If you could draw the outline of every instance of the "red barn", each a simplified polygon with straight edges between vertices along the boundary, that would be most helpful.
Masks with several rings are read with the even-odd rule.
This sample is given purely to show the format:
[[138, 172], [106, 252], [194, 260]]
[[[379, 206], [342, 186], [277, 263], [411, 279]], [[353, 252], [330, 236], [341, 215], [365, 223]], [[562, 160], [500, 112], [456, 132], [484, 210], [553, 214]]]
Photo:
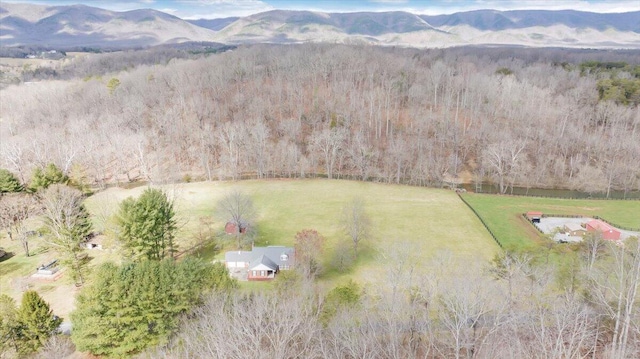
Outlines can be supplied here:
[[[231, 222], [227, 222], [225, 226], [225, 233], [228, 234], [236, 234], [236, 232], [237, 228], [235, 223]], [[239, 233], [242, 234], [246, 233], [247, 227], [247, 225], [245, 224], [241, 224]]]
[[608, 224], [600, 220], [592, 220], [586, 224], [586, 229], [591, 232], [596, 231], [602, 232], [603, 239], [612, 240], [619, 240], [621, 235], [620, 231], [619, 231]]
[[536, 223], [540, 223], [543, 213], [538, 211], [530, 211], [526, 213], [526, 216], [531, 222]]

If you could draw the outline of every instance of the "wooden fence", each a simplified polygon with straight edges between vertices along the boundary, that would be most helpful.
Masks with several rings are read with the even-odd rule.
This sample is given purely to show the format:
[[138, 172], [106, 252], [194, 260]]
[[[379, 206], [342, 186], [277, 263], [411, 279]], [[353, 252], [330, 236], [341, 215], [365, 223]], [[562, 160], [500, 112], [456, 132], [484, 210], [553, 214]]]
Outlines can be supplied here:
[[459, 192], [458, 194], [459, 198], [466, 204], [481, 222], [485, 228], [489, 233], [497, 244], [498, 244], [500, 248], [503, 248], [503, 246], [491, 229], [490, 229], [481, 216], [477, 212], [463, 197]]

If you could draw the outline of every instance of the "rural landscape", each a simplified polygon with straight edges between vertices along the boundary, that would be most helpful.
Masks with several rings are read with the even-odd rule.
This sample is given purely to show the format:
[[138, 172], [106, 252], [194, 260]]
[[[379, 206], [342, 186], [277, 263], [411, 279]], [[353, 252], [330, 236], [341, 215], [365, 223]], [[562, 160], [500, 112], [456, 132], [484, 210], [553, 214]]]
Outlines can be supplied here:
[[[263, 0], [90, 2], [4, 1], [0, 5], [0, 358], [566, 358], [631, 359], [640, 356], [640, 7], [632, 2], [591, 0], [592, 12], [579, 1], [566, 1], [566, 8], [545, 9], [548, 3], [532, 1], [531, 9], [496, 1], [494, 10], [477, 1], [414, 1], [320, 2], [317, 8], [300, 1]], [[624, 11], [602, 11], [615, 3]]]

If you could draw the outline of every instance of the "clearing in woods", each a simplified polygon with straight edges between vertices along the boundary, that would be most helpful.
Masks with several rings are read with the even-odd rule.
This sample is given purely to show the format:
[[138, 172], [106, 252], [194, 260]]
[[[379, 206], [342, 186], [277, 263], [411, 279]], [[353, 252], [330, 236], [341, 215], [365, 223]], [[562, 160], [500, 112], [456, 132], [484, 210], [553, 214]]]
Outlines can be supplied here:
[[[215, 212], [216, 203], [223, 196], [233, 190], [239, 190], [251, 196], [258, 213], [256, 245], [293, 245], [295, 233], [304, 229], [316, 229], [327, 239], [322, 263], [327, 270], [320, 279], [329, 287], [350, 278], [366, 283], [385, 280], [387, 270], [403, 260], [413, 261], [417, 271], [428, 268], [430, 263], [435, 260], [455, 268], [454, 263], [485, 265], [500, 249], [474, 214], [457, 196], [453, 191], [438, 189], [349, 181], [317, 179], [313, 180], [263, 180], [232, 182], [206, 182], [169, 185], [161, 187], [176, 201], [176, 210], [180, 229], [176, 240], [181, 251], [197, 243], [196, 235], [202, 226], [201, 219], [209, 217], [214, 231], [218, 234], [222, 232], [226, 218], [217, 218]], [[32, 242], [33, 256], [26, 259], [17, 242], [10, 243], [4, 235], [0, 244], [12, 252], [14, 256], [0, 262], [0, 292], [6, 293], [19, 300], [21, 293], [21, 283], [25, 282], [39, 264], [56, 257], [40, 243], [41, 239], [34, 238]], [[351, 269], [343, 273], [333, 269], [332, 264], [337, 251], [351, 250], [349, 239], [342, 231], [340, 221], [344, 205], [355, 197], [363, 198], [366, 211], [371, 219], [371, 238], [361, 244], [357, 259]], [[112, 226], [111, 216], [117, 211], [119, 202], [127, 197], [140, 195], [145, 187], [131, 189], [111, 188], [89, 197], [85, 203], [94, 220], [97, 232]], [[43, 297], [50, 302], [56, 314], [66, 317], [73, 306], [74, 288], [64, 276], [56, 282], [31, 282], [32, 288], [42, 292]], [[107, 260], [120, 261], [115, 240], [105, 240], [105, 251], [89, 250], [92, 267]], [[195, 253], [208, 260], [221, 259], [225, 250], [235, 249], [234, 241], [228, 241], [222, 252], [204, 251]]]

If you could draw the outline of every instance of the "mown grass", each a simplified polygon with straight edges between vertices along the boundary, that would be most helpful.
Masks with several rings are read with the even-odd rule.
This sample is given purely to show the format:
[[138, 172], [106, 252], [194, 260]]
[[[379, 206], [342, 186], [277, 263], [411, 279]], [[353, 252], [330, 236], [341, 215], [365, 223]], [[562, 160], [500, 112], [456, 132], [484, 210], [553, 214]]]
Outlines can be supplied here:
[[[221, 239], [226, 218], [217, 218], [215, 211], [217, 201], [232, 190], [239, 190], [251, 196], [258, 213], [256, 245], [293, 245], [296, 232], [305, 229], [316, 229], [327, 239], [322, 259], [325, 270], [321, 278], [322, 284], [329, 287], [350, 279], [372, 283], [384, 277], [385, 271], [394, 264], [385, 258], [396, 248], [409, 248], [419, 261], [418, 265], [427, 268], [429, 262], [442, 254], [463, 263], [485, 263], [492, 258], [499, 248], [474, 214], [452, 191], [416, 187], [335, 180], [257, 180], [259, 181], [189, 183], [161, 187], [175, 200], [177, 216], [180, 226], [177, 241], [180, 250], [188, 249], [199, 242], [198, 234], [203, 228], [201, 217], [210, 221], [212, 230]], [[57, 257], [55, 253], [46, 249], [42, 239], [36, 238], [31, 243], [33, 256], [26, 258], [18, 242], [0, 238], [0, 245], [14, 256], [0, 260], [0, 293], [6, 293], [19, 300], [21, 293], [20, 283], [27, 282], [50, 302], [56, 314], [66, 316], [73, 308], [75, 289], [65, 274], [56, 282], [40, 282], [27, 279], [39, 265]], [[342, 231], [340, 221], [344, 205], [355, 197], [363, 198], [367, 212], [371, 218], [371, 238], [362, 244], [356, 261], [348, 271], [339, 270], [331, 264], [337, 252], [351, 249], [349, 240]], [[95, 229], [108, 234], [113, 227], [112, 218], [124, 198], [139, 195], [146, 187], [128, 189], [113, 188], [97, 193], [86, 200], [85, 204], [92, 217]], [[105, 261], [121, 262], [122, 258], [115, 238], [105, 239], [105, 251], [90, 251], [90, 270]], [[189, 254], [211, 261], [223, 259], [225, 250], [236, 248], [232, 240], [225, 240], [226, 247], [206, 246]], [[248, 291], [272, 288], [274, 283], [242, 283], [241, 288]]]
[[530, 211], [540, 211], [544, 213], [570, 215], [581, 215], [590, 217], [599, 216], [618, 225], [635, 228], [640, 228], [640, 201], [620, 200], [589, 200], [540, 198], [513, 196], [506, 196], [468, 193], [463, 195], [466, 201], [475, 209], [505, 248], [516, 250], [534, 250], [549, 241], [541, 234], [526, 220], [522, 217], [522, 213]]
[[[364, 199], [366, 209], [372, 220], [372, 235], [359, 252], [354, 268], [348, 275], [357, 278], [370, 278], [371, 271], [384, 271], [385, 263], [379, 263], [380, 256], [399, 242], [413, 244], [427, 263], [437, 252], [446, 251], [465, 261], [487, 261], [499, 249], [472, 212], [450, 191], [436, 189], [336, 180], [258, 180], [237, 182], [209, 182], [191, 183], [164, 187], [176, 200], [176, 206], [181, 228], [178, 241], [181, 249], [188, 248], [197, 242], [196, 237], [201, 225], [200, 218], [209, 217], [213, 220], [214, 231], [220, 233], [227, 218], [216, 218], [215, 207], [218, 200], [231, 191], [239, 190], [251, 196], [258, 212], [256, 245], [280, 245], [293, 246], [296, 232], [305, 229], [316, 229], [326, 238], [326, 247], [323, 255], [326, 271], [324, 278], [330, 280], [344, 277], [343, 273], [333, 270], [331, 264], [335, 251], [349, 248], [348, 240], [342, 231], [340, 222], [342, 210], [346, 203], [356, 197]], [[112, 188], [88, 198], [87, 207], [90, 212], [113, 213], [119, 201], [129, 196], [138, 196], [145, 188], [129, 189]], [[199, 253], [204, 259], [222, 259], [222, 252], [215, 254], [209, 248]]]

